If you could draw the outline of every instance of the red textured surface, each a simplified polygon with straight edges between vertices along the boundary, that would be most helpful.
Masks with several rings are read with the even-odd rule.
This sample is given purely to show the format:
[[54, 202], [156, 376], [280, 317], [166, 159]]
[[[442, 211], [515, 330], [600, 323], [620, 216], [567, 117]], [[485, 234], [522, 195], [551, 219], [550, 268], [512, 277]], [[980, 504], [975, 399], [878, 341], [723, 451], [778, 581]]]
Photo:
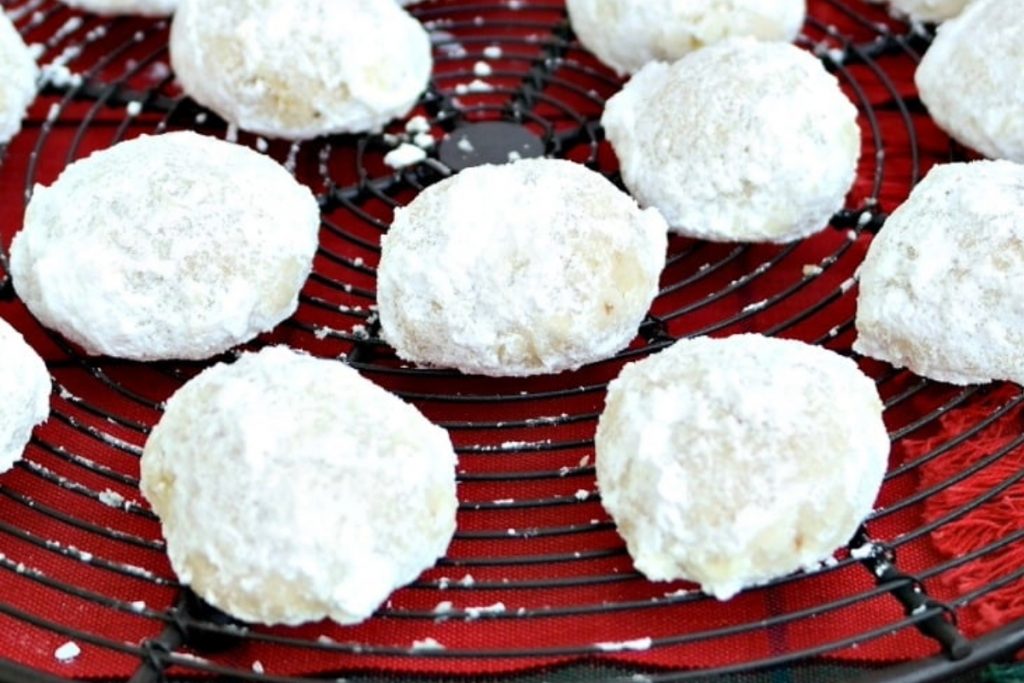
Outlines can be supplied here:
[[[366, 376], [413, 399], [426, 415], [449, 426], [460, 453], [460, 530], [445, 562], [396, 595], [377, 617], [356, 628], [323, 623], [292, 629], [254, 629], [244, 644], [208, 662], [248, 673], [255, 659], [276, 676], [368, 670], [427, 673], [520, 672], [580, 658], [622, 660], [653, 670], [727, 666], [812, 650], [843, 661], [883, 664], [935, 654], [939, 648], [908, 626], [898, 602], [875, 591], [872, 575], [839, 551], [840, 566], [747, 592], [724, 605], [694, 593], [669, 597], [684, 584], [651, 584], [637, 576], [597, 499], [577, 500], [577, 491], [594, 491], [591, 441], [606, 382], [623, 365], [623, 357], [550, 379], [500, 380], [403, 371], [385, 347], [364, 361]], [[52, 420], [38, 431], [23, 463], [0, 479], [0, 655], [41, 670], [76, 677], [126, 677], [139, 665], [138, 643], [159, 633], [178, 592], [160, 544], [160, 532], [137, 492], [138, 452], [163, 400], [199, 367], [83, 359], [40, 329], [18, 302], [0, 303], [0, 315], [23, 331], [46, 358], [65, 394], [54, 394]], [[1007, 410], [976, 431], [1006, 401], [1020, 400], [1017, 387], [959, 390], [864, 361], [890, 405], [885, 417], [894, 437], [891, 471], [869, 529], [874, 538], [895, 543], [902, 570], [922, 574], [930, 591], [950, 602], [1017, 572], [1020, 543], [962, 568], [944, 569], [949, 559], [1020, 530], [1018, 489], [926, 534], [925, 523], [978, 498], [1019, 471], [1022, 449], [1016, 447], [973, 479], [948, 487], [955, 474], [989, 456], [1019, 433], [1019, 410]], [[870, 241], [870, 234], [830, 229], [793, 247], [697, 244], [675, 238], [654, 313], [665, 318], [671, 335], [765, 331], [849, 350], [856, 290], [849, 282]], [[900, 51], [840, 70], [840, 81], [863, 112], [864, 157], [848, 207], [858, 209], [873, 197], [882, 211], [892, 211], [931, 164], [951, 158], [951, 144], [912, 102], [913, 58]], [[378, 241], [391, 213], [391, 199], [403, 204], [416, 194], [409, 180], [378, 196], [366, 193], [325, 215], [321, 251], [300, 312], [270, 338], [330, 356], [353, 349], [350, 327], [365, 322], [365, 311], [338, 309], [371, 305]], [[498, 118], [563, 14], [558, 0], [527, 0], [518, 11], [498, 2], [442, 0], [415, 9], [422, 18], [461, 42], [465, 56], [438, 44], [437, 85], [446, 93], [465, 80], [486, 45], [501, 44], [505, 56], [493, 62], [497, 92], [463, 98], [470, 119]], [[164, 115], [154, 106], [129, 123], [116, 88], [108, 103], [72, 102], [57, 111], [52, 128], [42, 124], [58, 95], [41, 96], [23, 133], [10, 145], [0, 167], [0, 229], [5, 247], [20, 226], [26, 182], [51, 182], [68, 161], [124, 137], [153, 131]], [[46, 62], [102, 24], [108, 27], [70, 66], [84, 72], [108, 55], [110, 62], [96, 68], [95, 80], [175, 97], [173, 86], [158, 87], [166, 31], [150, 21], [120, 20], [110, 23], [86, 16], [84, 23], [47, 47]], [[532, 108], [533, 130], [569, 130], [600, 115], [600, 102], [618, 86], [592, 58], [574, 46]], [[380, 151], [345, 138], [306, 144], [298, 151], [298, 175], [320, 193], [329, 181], [340, 187], [389, 176]], [[846, 39], [867, 47], [884, 26], [907, 32], [878, 8], [856, 0], [810, 0], [809, 43], [839, 48]], [[959, 610], [962, 626], [970, 634], [985, 633], [1020, 613], [1019, 582]], [[26, 29], [30, 40], [41, 42], [79, 14], [44, 1], [38, 26]], [[614, 172], [614, 158], [607, 146], [577, 145], [561, 153]], [[594, 654], [594, 643], [654, 638], [651, 650], [620, 655]], [[492, 618], [464, 619], [459, 610], [502, 602], [507, 611]], [[69, 638], [79, 643], [83, 653], [71, 663], [57, 663], [52, 651]], [[447, 647], [438, 657], [408, 652], [413, 642], [430, 636]], [[97, 498], [108, 489], [139, 505], [112, 509]], [[451, 601], [456, 614], [440, 622], [431, 612], [440, 601]], [[168, 127], [198, 127], [182, 109]], [[283, 160], [289, 145], [273, 142], [270, 152]], [[821, 276], [804, 276], [807, 264], [823, 264]], [[522, 421], [566, 414], [557, 424]], [[130, 603], [142, 600], [148, 609], [136, 614]], [[224, 134], [212, 120], [201, 131]], [[323, 326], [332, 329], [323, 340], [312, 333]], [[457, 583], [470, 573], [473, 586]]]
[[[1000, 585], [1002, 578], [1015, 572], [1024, 564], [1024, 546], [1020, 542], [1005, 544], [1006, 539], [1016, 539], [1024, 534], [1024, 451], [1017, 444], [1021, 436], [1019, 425], [1024, 413], [1014, 400], [1018, 392], [1005, 389], [994, 393], [968, 411], [953, 412], [941, 419], [945, 433], [961, 433], [982, 421], [996, 410], [1008, 408], [1007, 417], [953, 448], [942, 458], [922, 467], [921, 487], [939, 486], [955, 478], [959, 480], [928, 498], [924, 507], [924, 518], [930, 522], [952, 516], [956, 518], [937, 529], [930, 537], [938, 552], [950, 558], [965, 558], [970, 560], [941, 576], [936, 595], [958, 596], [996, 586], [985, 600], [972, 603], [964, 611], [963, 629], [970, 635], [981, 635], [1012, 621], [1024, 618], [1024, 594], [1017, 583]], [[1002, 489], [985, 504], [962, 515], [964, 508], [998, 487]], [[922, 451], [933, 451], [942, 437], [933, 437], [913, 444]], [[1006, 454], [981, 467], [993, 454]]]

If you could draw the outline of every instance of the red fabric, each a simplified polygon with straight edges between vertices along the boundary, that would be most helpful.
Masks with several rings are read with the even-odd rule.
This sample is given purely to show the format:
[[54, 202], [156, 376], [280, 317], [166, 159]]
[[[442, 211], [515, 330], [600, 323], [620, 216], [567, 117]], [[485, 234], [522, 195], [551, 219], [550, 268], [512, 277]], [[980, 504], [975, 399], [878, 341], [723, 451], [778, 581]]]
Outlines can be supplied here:
[[[650, 651], [599, 656], [651, 667], [704, 668], [761, 659], [829, 644], [876, 629], [886, 632], [904, 617], [898, 603], [884, 595], [827, 611], [821, 607], [873, 590], [872, 576], [855, 564], [744, 593], [725, 605], [694, 594], [665, 599], [684, 584], [652, 584], [638, 578], [598, 501], [577, 499], [577, 491], [594, 491], [592, 437], [605, 383], [623, 365], [620, 359], [549, 379], [507, 380], [391, 373], [398, 364], [385, 348], [369, 359], [368, 378], [407, 395], [432, 419], [445, 423], [504, 423], [564, 414], [579, 418], [565, 424], [466, 428], [456, 424], [451, 433], [460, 451], [460, 530], [445, 563], [394, 595], [381, 615], [356, 628], [323, 623], [293, 629], [254, 629], [256, 638], [209, 661], [246, 671], [258, 659], [267, 672], [280, 675], [372, 669], [408, 673], [478, 673], [521, 671], [577, 659], [577, 655], [543, 653], [648, 637], [656, 641]], [[4, 303], [0, 315], [18, 327], [45, 356], [57, 381], [70, 393], [53, 397], [54, 417], [37, 434], [24, 463], [0, 478], [0, 655], [43, 670], [79, 678], [126, 677], [140, 660], [111, 646], [130, 648], [160, 632], [164, 622], [131, 606], [137, 600], [162, 613], [177, 599], [173, 575], [160, 546], [159, 526], [146, 512], [136, 488], [139, 448], [165, 399], [199, 366], [91, 361], [68, 354], [15, 303]], [[759, 330], [824, 343], [835, 350], [849, 350], [856, 290], [849, 285], [871, 237], [830, 229], [793, 247], [696, 244], [674, 237], [663, 282], [667, 289], [653, 307], [672, 335]], [[346, 331], [363, 322], [373, 294], [377, 244], [392, 210], [381, 198], [366, 197], [328, 213], [316, 273], [304, 292], [329, 304], [304, 303], [294, 319], [268, 338], [330, 356], [353, 350], [351, 340], [331, 335], [320, 339], [314, 328]], [[915, 177], [950, 154], [950, 143], [920, 112], [910, 115], [921, 156], [913, 167], [909, 130], [895, 102], [913, 94], [911, 57], [890, 53], [872, 66], [853, 64], [838, 72], [844, 88], [863, 110], [873, 108], [879, 127], [877, 137], [863, 116], [864, 156], [848, 206], [861, 207], [877, 186], [879, 209], [890, 212], [905, 198]], [[564, 11], [559, 0], [533, 0], [517, 11], [502, 2], [483, 12], [478, 1], [442, 0], [415, 8], [420, 17], [458, 38], [469, 54], [461, 57], [438, 45], [437, 84], [445, 92], [464, 80], [486, 45], [503, 45], [491, 83], [516, 89]], [[20, 226], [25, 181], [51, 183], [69, 159], [109, 145], [125, 120], [122, 103], [94, 107], [91, 101], [69, 103], [47, 132], [42, 123], [57, 98], [44, 95], [34, 107], [25, 132], [10, 145], [0, 171], [0, 228], [5, 246]], [[967, 489], [955, 487], [923, 504], [900, 504], [989, 450], [994, 442], [981, 439], [918, 468], [914, 459], [971, 425], [989, 406], [984, 397], [971, 396], [941, 421], [915, 429], [894, 445], [891, 468], [908, 467], [885, 484], [870, 532], [878, 539], [895, 540], [960, 502]], [[600, 116], [600, 101], [618, 87], [607, 71], [579, 49], [572, 49], [534, 108], [533, 130], [568, 130], [577, 125], [571, 110], [592, 120]], [[153, 88], [159, 79], [166, 31], [152, 21], [115, 20], [70, 66], [81, 72], [127, 40], [130, 46], [97, 72], [109, 82], [140, 62], [130, 88]], [[1018, 527], [1012, 494], [996, 506], [900, 547], [900, 565], [907, 571], [924, 572], [967, 548], [963, 538], [986, 538]], [[866, 43], [876, 38], [875, 24], [906, 31], [879, 8], [853, 0], [810, 0], [809, 42], [824, 48], [843, 46], [822, 28]], [[371, 179], [388, 176], [380, 150], [311, 142], [298, 155], [298, 175], [320, 192], [326, 181], [317, 169], [322, 152], [329, 180], [342, 188], [358, 181], [360, 163]], [[936, 384], [915, 392], [917, 378], [865, 361], [892, 406], [885, 417], [891, 430], [899, 430], [960, 395], [958, 390]], [[844, 661], [886, 663], [933, 654], [938, 647], [912, 630], [902, 630], [828, 654]], [[1015, 557], [1010, 550], [991, 567], [944, 573], [928, 587], [952, 600], [1006, 567]], [[1006, 590], [961, 612], [970, 633], [986, 632], [1020, 606]], [[498, 118], [510, 95], [500, 90], [461, 98], [473, 118]], [[40, 42], [78, 14], [48, 1], [28, 39]], [[503, 603], [507, 611], [495, 618], [435, 620], [429, 613], [443, 600], [457, 610]], [[615, 162], [609, 147], [581, 142], [561, 153], [614, 172]], [[52, 625], [74, 629], [83, 653], [71, 663], [57, 663], [52, 651], [68, 638], [54, 634]], [[91, 17], [47, 48], [46, 61], [102, 23]], [[448, 647], [435, 658], [403, 651], [429, 636]], [[344, 653], [315, 648], [321, 635], [337, 643], [357, 643], [371, 653]], [[127, 129], [128, 136], [153, 130], [161, 115], [145, 112]], [[170, 125], [222, 133], [213, 120], [200, 126], [183, 109]], [[450, 396], [502, 395], [501, 402], [414, 398], [437, 391]], [[745, 625], [740, 635], [686, 640], [687, 635]], [[125, 497], [129, 507], [111, 508], [98, 498], [109, 490]], [[260, 635], [296, 639], [299, 647], [258, 641]], [[763, 629], [761, 619], [794, 614], [790, 622]], [[558, 502], [540, 506], [493, 505], [509, 500]], [[537, 392], [574, 389], [569, 397], [550, 400]], [[565, 561], [532, 563], [528, 557], [563, 554]], [[531, 588], [529, 583], [552, 579], [573, 585]], [[407, 202], [416, 191], [406, 183], [394, 198]], [[518, 610], [569, 612], [519, 618]], [[274, 142], [270, 152], [283, 160], [289, 145]], [[821, 276], [805, 277], [806, 265], [824, 265]], [[497, 656], [526, 649], [543, 651], [533, 656]], [[501, 449], [508, 442], [529, 442], [528, 448]], [[472, 650], [486, 650], [490, 656], [458, 656]], [[347, 292], [324, 281], [352, 284]], [[457, 583], [471, 573], [474, 587]], [[871, 20], [861, 23], [848, 7]]]
[[[943, 573], [939, 579], [940, 593], [952, 598], [1002, 583], [1021, 567], [1024, 557], [1024, 544], [1016, 542], [997, 550], [986, 550], [992, 545], [1024, 529], [1024, 482], [1012, 480], [1024, 470], [1024, 449], [1012, 448], [1005, 455], [960, 481], [930, 496], [925, 504], [924, 516], [927, 521], [941, 520], [955, 514], [955, 519], [943, 525], [931, 535], [931, 540], [938, 551], [948, 558], [959, 558], [982, 552], [979, 558]], [[1024, 412], [1016, 407], [980, 434], [964, 442], [923, 466], [922, 487], [941, 486], [1000, 451], [1020, 437], [1020, 421]], [[965, 631], [972, 635], [983, 634], [1024, 617], [1024, 594], [1020, 580], [1007, 583], [980, 600], [971, 603], [963, 610]], [[1016, 398], [1017, 391], [1002, 390], [965, 410], [950, 413], [942, 419], [945, 434], [959, 434], [976, 425]], [[938, 435], [918, 443], [922, 452], [929, 452], [941, 446], [945, 437]], [[991, 500], [964, 514], [957, 514], [1000, 486], [1006, 488]]]

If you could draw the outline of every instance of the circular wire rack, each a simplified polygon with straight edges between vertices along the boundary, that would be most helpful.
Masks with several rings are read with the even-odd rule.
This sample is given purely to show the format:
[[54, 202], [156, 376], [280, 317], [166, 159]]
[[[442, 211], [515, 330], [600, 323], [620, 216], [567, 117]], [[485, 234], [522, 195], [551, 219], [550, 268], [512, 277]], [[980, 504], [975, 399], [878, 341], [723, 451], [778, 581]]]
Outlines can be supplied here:
[[[594, 484], [593, 435], [606, 384], [623, 366], [686, 336], [755, 332], [801, 339], [849, 355], [854, 334], [855, 272], [874, 234], [932, 163], [967, 158], [928, 118], [914, 92], [912, 73], [931, 36], [927, 29], [908, 26], [863, 0], [812, 0], [800, 43], [820, 58], [859, 109], [865, 149], [847, 206], [821, 234], [787, 245], [714, 244], [673, 237], [659, 295], [633, 344], [617, 356], [572, 373], [526, 380], [483, 378], [404, 365], [379, 338], [374, 307], [375, 266], [393, 210], [457, 169], [515, 154], [563, 157], [588, 165], [621, 184], [598, 122], [604, 104], [622, 83], [576, 43], [560, 0], [435, 0], [410, 8], [432, 33], [436, 68], [415, 114], [426, 119], [435, 142], [422, 162], [395, 171], [383, 157], [415, 130], [398, 120], [380, 134], [324, 138], [295, 144], [239, 133], [180, 93], [168, 65], [166, 20], [85, 15], [50, 0], [3, 0], [3, 6], [45, 65], [43, 89], [22, 132], [2, 153], [3, 313], [45, 357], [54, 380], [51, 419], [35, 435], [22, 461], [0, 479], [0, 678], [46, 681], [48, 676], [141, 681], [220, 677], [227, 680], [400, 680], [481, 679], [507, 675], [530, 681], [564, 671], [589, 680], [683, 681], [730, 673], [768, 681], [780, 671], [809, 670], [819, 680], [939, 681], [959, 670], [1012, 654], [1024, 645], [1024, 622], [1001, 618], [1024, 573], [1020, 563], [1008, 561], [1024, 536], [1024, 525], [984, 526], [989, 514], [1018, 500], [1024, 471], [1023, 394], [1011, 384], [954, 388], [859, 358], [883, 397], [894, 451], [877, 508], [847, 548], [819, 569], [785, 577], [720, 604], [688, 584], [652, 584], [635, 573]], [[51, 183], [67, 164], [128, 137], [181, 129], [234, 139], [278, 159], [316, 193], [323, 210], [319, 252], [295, 317], [248, 347], [281, 342], [350, 364], [448, 429], [459, 454], [459, 529], [447, 556], [357, 628], [321, 623], [292, 629], [241, 625], [208, 607], [178, 583], [166, 560], [158, 522], [138, 493], [138, 461], [145, 438], [171, 393], [209, 363], [137, 363], [87, 356], [28, 317], [6, 278], [6, 251], [34, 185]], [[67, 640], [78, 644], [79, 655], [65, 662], [53, 654]], [[954, 542], [967, 536], [977, 542], [962, 552]]]

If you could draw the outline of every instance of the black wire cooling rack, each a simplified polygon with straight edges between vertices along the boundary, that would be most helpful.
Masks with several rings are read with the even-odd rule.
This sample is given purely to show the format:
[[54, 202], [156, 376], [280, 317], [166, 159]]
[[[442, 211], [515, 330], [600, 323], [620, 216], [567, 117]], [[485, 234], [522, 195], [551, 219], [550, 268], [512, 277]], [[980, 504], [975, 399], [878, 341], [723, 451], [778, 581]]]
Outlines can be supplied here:
[[[870, 551], [840, 554], [818, 572], [786, 577], [722, 605], [685, 586], [653, 586], [635, 574], [593, 487], [592, 438], [606, 383], [623, 365], [685, 336], [753, 331], [799, 338], [850, 354], [856, 271], [873, 234], [931, 163], [963, 157], [930, 123], [913, 93], [911, 73], [931, 35], [909, 28], [862, 0], [813, 0], [801, 41], [835, 73], [861, 112], [866, 152], [848, 205], [821, 234], [788, 246], [718, 245], [673, 238], [660, 294], [635, 343], [616, 357], [576, 373], [526, 380], [485, 379], [404, 366], [378, 338], [374, 309], [374, 267], [392, 211], [431, 183], [472, 164], [542, 154], [572, 159], [619, 179], [598, 122], [604, 102], [621, 84], [575, 43], [561, 2], [554, 0], [437, 0], [412, 7], [434, 39], [436, 68], [418, 110], [436, 141], [423, 162], [396, 171], [383, 163], [386, 153], [411, 135], [401, 120], [379, 135], [334, 137], [295, 145], [239, 134], [180, 94], [168, 69], [166, 21], [83, 15], [51, 0], [3, 0], [2, 4], [47, 65], [47, 83], [23, 133], [3, 153], [3, 184], [18, 197], [3, 225], [6, 248], [34, 184], [51, 182], [66, 164], [129, 136], [183, 128], [235, 138], [279, 159], [317, 193], [322, 209], [321, 246], [298, 313], [267, 339], [343, 359], [450, 430], [460, 456], [460, 528], [447, 558], [383, 607], [365, 628], [252, 629], [226, 620], [179, 587], [167, 566], [157, 524], [137, 493], [138, 455], [166, 397], [203, 366], [199, 364], [138, 364], [86, 357], [24, 316], [5, 277], [4, 308], [45, 356], [55, 381], [52, 416], [17, 467], [0, 480], [0, 643], [0, 678], [25, 681], [83, 674], [73, 663], [42, 666], [55, 644], [74, 640], [95, 679], [335, 680], [492, 679], [501, 674], [532, 681], [559, 674], [641, 681], [701, 680], [719, 674], [764, 674], [768, 681], [789, 670], [818, 671], [806, 680], [931, 681], [1012, 654], [1024, 645], [1024, 622], [966, 628], [971, 611], [1024, 578], [1024, 569], [1010, 564], [979, 586], [949, 585], [949, 573], [1006, 553], [1022, 543], [1024, 529], [1003, 529], [967, 555], [941, 556], [931, 546], [934, 535], [995, 504], [1024, 478], [1024, 467], [974, 488], [953, 508], [929, 517], [922, 512], [931, 502], [1005, 465], [1024, 450], [1019, 428], [1024, 396], [1015, 385], [954, 388], [865, 361], [884, 399], [895, 455], [877, 508], [850, 546]], [[937, 481], [925, 471], [982, 439], [994, 445]], [[397, 633], [450, 638], [442, 651], [395, 640]]]

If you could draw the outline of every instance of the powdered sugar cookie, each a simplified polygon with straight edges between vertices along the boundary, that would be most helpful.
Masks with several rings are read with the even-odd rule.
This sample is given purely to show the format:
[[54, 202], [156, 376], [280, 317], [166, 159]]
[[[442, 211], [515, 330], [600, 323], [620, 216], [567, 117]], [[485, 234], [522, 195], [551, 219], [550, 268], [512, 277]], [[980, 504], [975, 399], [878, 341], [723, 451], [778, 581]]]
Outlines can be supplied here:
[[0, 12], [0, 72], [3, 76], [0, 80], [0, 144], [7, 144], [19, 131], [27, 109], [36, 96], [39, 69], [32, 55], [16, 29], [6, 15]]
[[161, 521], [171, 563], [180, 580], [209, 603], [240, 619], [251, 622], [295, 624], [327, 617], [347, 625], [368, 618], [393, 590], [410, 582], [444, 553], [455, 531], [455, 455], [447, 434], [410, 406], [337, 361], [316, 359], [279, 346], [206, 370], [183, 386], [168, 402], [165, 413], [147, 441], [141, 463], [141, 489]]
[[[913, 21], [926, 22], [941, 22], [957, 16], [973, 0], [888, 0], [891, 9], [894, 15], [908, 18]], [[870, 0], [879, 5], [887, 0]]]
[[1006, 159], [1024, 163], [1024, 11], [1017, 0], [976, 0], [958, 17], [942, 25], [917, 70], [915, 78], [921, 99], [938, 125], [957, 140], [989, 157]]
[[632, 200], [602, 176], [572, 161], [536, 159], [500, 166], [477, 166], [424, 190], [407, 208], [399, 210], [384, 241], [378, 276], [378, 303], [383, 336], [405, 360], [486, 375], [529, 375], [559, 372], [610, 356], [631, 342], [657, 291], [658, 279], [665, 262], [667, 226], [655, 210], [641, 211]]
[[567, 0], [567, 6], [572, 26], [581, 43], [604, 63], [621, 74], [633, 73], [651, 61], [674, 61], [693, 51], [730, 37], [747, 36], [770, 41], [792, 41], [805, 20], [806, 0], [648, 0]]
[[805, 51], [784, 43], [762, 43], [749, 38], [727, 40], [689, 55], [671, 65], [658, 62], [647, 64], [607, 105], [601, 121], [620, 161], [623, 181], [642, 205], [659, 208], [674, 231], [687, 236], [722, 241], [788, 242], [821, 230], [842, 206], [854, 180], [861, 147], [856, 109], [816, 58]]
[[207, 0], [182, 0], [173, 20], [170, 42], [172, 67], [187, 94], [242, 129], [268, 136], [301, 139], [336, 133], [357, 133], [378, 130], [391, 119], [408, 113], [426, 87], [432, 65], [429, 36], [421, 25], [395, 3], [378, 0], [293, 0], [270, 3], [258, 0], [211, 3]]
[[889, 442], [882, 418], [882, 405], [874, 384], [852, 361], [827, 350], [798, 342], [750, 334], [721, 339], [702, 338], [680, 341], [668, 350], [626, 367], [611, 384], [596, 435], [596, 470], [603, 504], [614, 519], [638, 570], [653, 581], [689, 579], [719, 599], [727, 599], [742, 589], [821, 562], [850, 539], [873, 505], [886, 468]]
[[888, 220], [872, 243], [861, 269], [856, 325], [858, 334], [854, 350], [936, 380], [963, 385], [1001, 379], [1024, 383], [1024, 309], [1019, 292], [1024, 273], [1024, 166], [1004, 161], [985, 161], [966, 164], [950, 164], [933, 168], [908, 199]]
[[296, 311], [299, 291], [311, 269], [319, 228], [319, 206], [308, 189], [300, 185], [275, 161], [247, 148], [186, 131], [130, 140], [71, 164], [50, 187], [37, 187], [27, 208], [24, 229], [16, 235], [11, 247], [11, 271], [14, 287], [34, 315], [46, 326], [56, 330], [91, 353], [139, 360], [207, 358], [269, 330]]
[[5, 390], [0, 393], [0, 473], [7, 471], [21, 458], [34, 427], [46, 420], [49, 414], [49, 399], [51, 387], [50, 376], [42, 359], [7, 322], [0, 320], [0, 375], [4, 378]]

